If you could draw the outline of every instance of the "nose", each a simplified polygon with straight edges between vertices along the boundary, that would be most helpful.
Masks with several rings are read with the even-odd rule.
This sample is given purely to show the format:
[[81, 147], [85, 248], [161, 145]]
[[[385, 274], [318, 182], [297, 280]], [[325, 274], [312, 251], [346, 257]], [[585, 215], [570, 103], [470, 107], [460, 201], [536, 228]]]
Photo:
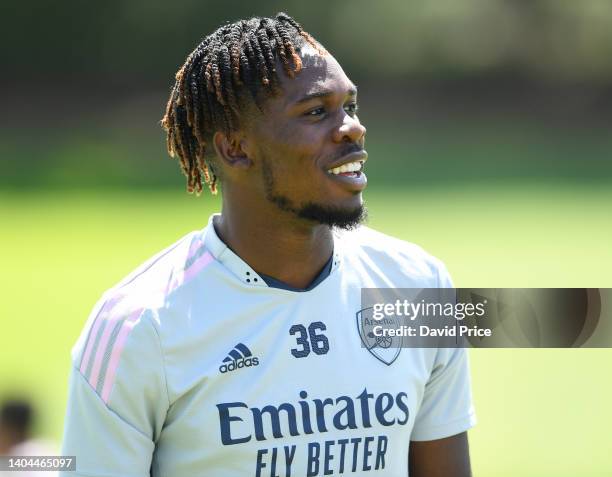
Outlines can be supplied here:
[[363, 142], [366, 133], [366, 129], [360, 122], [358, 118], [346, 114], [341, 125], [334, 131], [334, 141], [339, 143], [342, 142], [349, 142], [356, 143]]

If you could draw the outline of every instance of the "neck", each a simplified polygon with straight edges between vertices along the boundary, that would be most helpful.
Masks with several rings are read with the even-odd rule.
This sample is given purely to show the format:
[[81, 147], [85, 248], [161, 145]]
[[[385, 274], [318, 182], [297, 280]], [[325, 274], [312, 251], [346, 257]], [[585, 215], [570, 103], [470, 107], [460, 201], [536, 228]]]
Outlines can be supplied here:
[[333, 253], [333, 235], [329, 226], [318, 224], [310, 224], [300, 219], [292, 217], [290, 213], [274, 210], [258, 210], [256, 214], [252, 209], [240, 207], [229, 207], [225, 200], [221, 217], [214, 222], [215, 230], [222, 241], [256, 271], [274, 278], [296, 288], [305, 288], [313, 281]]

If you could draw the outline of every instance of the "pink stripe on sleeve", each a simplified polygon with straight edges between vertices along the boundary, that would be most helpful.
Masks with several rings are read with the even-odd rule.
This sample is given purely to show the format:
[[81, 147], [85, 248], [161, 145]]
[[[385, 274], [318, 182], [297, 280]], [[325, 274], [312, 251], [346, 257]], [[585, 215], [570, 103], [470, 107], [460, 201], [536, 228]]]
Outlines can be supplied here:
[[208, 251], [199, 258], [185, 271], [183, 279], [185, 282], [191, 279], [204, 268], [211, 263], [215, 259]]
[[113, 348], [106, 373], [104, 380], [104, 383], [101, 395], [103, 401], [107, 404], [109, 399], [119, 362], [120, 356], [125, 345], [128, 336], [142, 312], [142, 309], [138, 309], [123, 322], [121, 330], [120, 330]]
[[97, 389], [99, 375], [105, 352], [107, 348], [110, 337], [114, 327], [118, 320], [116, 316], [114, 319], [105, 320], [105, 327], [99, 344], [96, 353], [90, 377], [88, 380], [91, 385], [94, 389]]
[[101, 324], [102, 320], [98, 314], [95, 320], [93, 327], [89, 336], [86, 348], [85, 353], [81, 362], [80, 370], [81, 374], [85, 374], [89, 361], [90, 356], [99, 328]]
[[203, 244], [202, 240], [198, 237], [196, 237], [192, 242], [190, 245], [186, 259], [186, 261], [187, 261], [196, 254], [196, 253], [203, 245]]
[[103, 316], [106, 313], [121, 299], [121, 295], [117, 295], [104, 304], [102, 308], [96, 317], [90, 334], [88, 338], [87, 345], [81, 362], [80, 371], [84, 376], [87, 369], [91, 355], [101, 323], [104, 321]]

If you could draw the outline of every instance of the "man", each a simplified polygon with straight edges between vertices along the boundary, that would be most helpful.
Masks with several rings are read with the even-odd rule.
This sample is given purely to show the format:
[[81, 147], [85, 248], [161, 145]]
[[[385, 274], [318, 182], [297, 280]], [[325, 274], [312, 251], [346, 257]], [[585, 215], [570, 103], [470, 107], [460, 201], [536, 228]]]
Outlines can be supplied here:
[[15, 448], [29, 441], [31, 432], [33, 409], [28, 401], [21, 399], [4, 401], [0, 407], [0, 456], [11, 455]]
[[222, 214], [212, 216], [203, 231], [194, 232], [164, 251], [105, 294], [95, 309], [72, 353], [73, 363], [63, 453], [77, 456], [77, 476], [277, 476], [362, 475], [432, 477], [470, 475], [466, 430], [474, 424], [466, 353], [461, 349], [405, 349], [392, 360], [381, 360], [362, 346], [355, 322], [362, 287], [451, 287], [444, 265], [415, 246], [359, 226], [364, 216], [362, 192], [366, 185], [364, 140], [366, 131], [357, 118], [357, 90], [334, 58], [290, 17], [279, 13], [274, 19], [255, 18], [226, 25], [204, 39], [180, 68], [162, 123], [167, 132], [169, 153], [178, 157], [190, 191], [200, 192], [206, 183], [213, 193], [222, 185]]
[[[29, 477], [41, 475], [33, 468], [22, 470], [13, 468], [8, 470], [9, 458], [20, 458], [34, 456], [51, 456], [57, 454], [57, 448], [55, 444], [49, 441], [31, 437], [34, 426], [35, 411], [28, 399], [19, 398], [3, 401], [0, 406], [0, 458], [4, 457], [6, 467], [0, 468], [0, 477]], [[54, 477], [58, 474], [53, 471], [48, 471], [44, 474], [49, 477]]]

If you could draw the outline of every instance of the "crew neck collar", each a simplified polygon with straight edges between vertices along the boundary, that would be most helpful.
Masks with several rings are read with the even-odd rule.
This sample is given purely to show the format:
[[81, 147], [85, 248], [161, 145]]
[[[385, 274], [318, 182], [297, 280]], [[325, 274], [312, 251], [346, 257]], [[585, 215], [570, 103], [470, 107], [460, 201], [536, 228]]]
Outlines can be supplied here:
[[[216, 260], [222, 264], [239, 279], [246, 285], [257, 287], [278, 288], [276, 287], [270, 287], [262, 277], [253, 268], [234, 252], [220, 239], [215, 230], [213, 223], [216, 217], [220, 217], [221, 213], [215, 213], [210, 216], [207, 226], [203, 229], [202, 233], [204, 244], [206, 248]], [[327, 278], [323, 279], [312, 288], [301, 290], [298, 289], [286, 290], [299, 292], [304, 291], [309, 291], [316, 288], [327, 280], [341, 264], [340, 242], [338, 234], [335, 230], [332, 235], [334, 239], [333, 254], [331, 260], [331, 269]]]

